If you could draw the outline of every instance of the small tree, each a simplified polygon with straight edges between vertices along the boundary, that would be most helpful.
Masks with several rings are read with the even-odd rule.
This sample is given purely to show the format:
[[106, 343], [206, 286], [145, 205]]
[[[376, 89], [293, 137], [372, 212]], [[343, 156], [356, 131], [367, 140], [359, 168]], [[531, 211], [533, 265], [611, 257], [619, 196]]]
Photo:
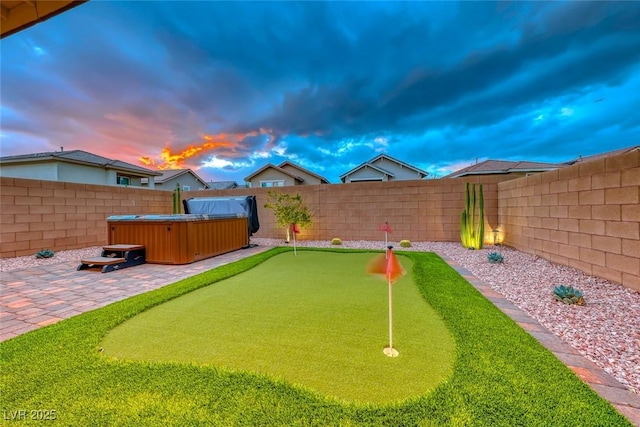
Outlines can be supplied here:
[[281, 193], [273, 190], [269, 190], [268, 195], [268, 201], [263, 207], [273, 210], [278, 225], [286, 229], [286, 241], [288, 242], [290, 238], [290, 224], [296, 224], [302, 228], [309, 226], [312, 222], [312, 216], [308, 209], [304, 204], [302, 198], [298, 192], [295, 196], [285, 193]]

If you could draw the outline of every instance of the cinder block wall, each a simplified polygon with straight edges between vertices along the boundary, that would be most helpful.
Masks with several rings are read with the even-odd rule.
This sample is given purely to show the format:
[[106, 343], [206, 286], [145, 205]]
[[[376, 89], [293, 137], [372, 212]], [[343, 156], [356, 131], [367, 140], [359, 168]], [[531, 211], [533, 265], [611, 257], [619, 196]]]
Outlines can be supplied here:
[[[491, 228], [499, 226], [505, 244], [622, 284], [640, 291], [640, 152], [636, 150], [626, 154], [587, 162], [551, 172], [513, 180], [503, 176], [432, 180], [384, 182], [286, 187], [278, 190], [294, 193], [299, 192], [314, 215], [314, 224], [299, 235], [299, 239], [383, 240], [383, 234], [377, 227], [388, 219], [394, 230], [390, 240], [435, 241], [459, 241], [459, 217], [464, 205], [464, 190], [466, 181], [484, 184], [486, 227], [486, 241], [492, 242]], [[155, 214], [172, 213], [172, 193], [168, 191], [43, 181], [1, 177], [0, 182], [0, 257], [31, 255], [41, 249], [64, 250], [107, 244], [107, 216], [119, 214]], [[263, 207], [267, 200], [267, 188], [245, 189], [220, 191], [196, 191], [183, 193], [184, 198], [206, 196], [257, 195], [261, 227], [256, 237], [284, 238], [284, 231], [276, 225], [272, 212]]]
[[34, 254], [43, 249], [50, 249], [56, 251], [107, 244], [107, 229], [106, 218], [111, 215], [122, 214], [159, 213], [172, 213], [171, 192], [154, 190], [47, 181], [0, 177], [0, 257], [10, 257]]
[[[299, 193], [314, 216], [311, 228], [301, 230], [298, 239], [327, 240], [337, 237], [346, 240], [384, 240], [384, 234], [377, 228], [388, 220], [393, 230], [390, 240], [397, 241], [404, 239], [415, 241], [458, 241], [460, 237], [460, 214], [464, 206], [465, 182], [483, 183], [484, 187], [486, 230], [487, 239], [492, 239], [491, 228], [497, 226], [497, 185], [504, 177], [495, 176], [469, 179], [423, 180], [376, 182], [326, 185], [316, 185], [275, 188], [274, 190], [292, 194]], [[263, 207], [268, 199], [266, 188], [241, 189], [214, 191], [207, 190], [186, 192], [183, 198], [256, 195], [259, 213], [260, 230], [254, 237], [284, 238], [285, 231], [276, 224], [272, 211]]]
[[504, 231], [504, 243], [519, 250], [537, 255], [557, 263], [577, 268], [589, 274], [605, 278], [640, 291], [640, 151], [636, 150], [628, 153], [578, 164], [562, 169], [498, 184], [498, 198], [500, 226]]

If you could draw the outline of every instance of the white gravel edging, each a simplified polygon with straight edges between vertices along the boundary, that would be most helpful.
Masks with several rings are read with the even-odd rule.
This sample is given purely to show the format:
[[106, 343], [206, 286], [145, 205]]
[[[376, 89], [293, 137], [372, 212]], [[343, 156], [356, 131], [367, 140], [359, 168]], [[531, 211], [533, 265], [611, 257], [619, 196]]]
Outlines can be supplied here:
[[[490, 247], [477, 251], [466, 250], [457, 242], [426, 242], [412, 243], [412, 248], [400, 248], [397, 242], [390, 242], [397, 250], [420, 251], [432, 251], [446, 255], [498, 292], [590, 360], [610, 374], [633, 393], [640, 394], [640, 293], [603, 279], [587, 275], [576, 269], [555, 264], [541, 258], [506, 247]], [[53, 258], [38, 259], [33, 256], [0, 259], [0, 271], [10, 271], [69, 261], [78, 261], [82, 258], [101, 255], [101, 247], [92, 247], [82, 249], [57, 252]], [[561, 284], [571, 285], [583, 291], [586, 306], [568, 305], [555, 301], [552, 296], [553, 287]], [[385, 249], [385, 243], [381, 241], [344, 241], [341, 246], [331, 245], [330, 241], [303, 241], [296, 242], [299, 247], [337, 247], [359, 249]], [[285, 245], [281, 239], [252, 238], [252, 242], [261, 246], [272, 246]], [[490, 264], [487, 260], [487, 254], [494, 251], [500, 252], [504, 257], [504, 264]]]
[[4, 258], [0, 259], [0, 271], [3, 272], [37, 267], [43, 265], [48, 265], [71, 261], [76, 261], [79, 263], [82, 258], [86, 258], [100, 256], [102, 251], [102, 247], [95, 246], [81, 249], [61, 251], [55, 252], [53, 257], [49, 258], [36, 258], [34, 250], [34, 255], [11, 258]]

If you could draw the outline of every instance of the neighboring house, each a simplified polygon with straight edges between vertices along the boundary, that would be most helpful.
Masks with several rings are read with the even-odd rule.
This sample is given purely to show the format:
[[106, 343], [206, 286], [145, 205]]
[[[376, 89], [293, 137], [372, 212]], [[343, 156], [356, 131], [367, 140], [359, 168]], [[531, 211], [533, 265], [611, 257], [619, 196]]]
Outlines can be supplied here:
[[279, 165], [268, 164], [243, 179], [252, 187], [277, 187], [297, 185], [329, 184], [328, 180], [321, 176], [289, 161], [285, 161]]
[[424, 171], [385, 154], [381, 154], [360, 165], [340, 176], [342, 183], [359, 182], [382, 181], [401, 180], [418, 180], [427, 177], [428, 172]]
[[208, 181], [209, 188], [213, 190], [222, 190], [238, 188], [239, 186], [237, 182], [235, 181], [210, 181], [209, 183]]
[[[210, 188], [207, 182], [202, 179], [194, 172], [190, 169], [172, 169], [170, 170], [163, 170], [160, 177], [155, 178], [155, 188], [158, 189], [174, 191], [178, 183], [182, 191], [204, 190]], [[147, 185], [147, 181], [143, 180], [141, 185], [146, 186]]]
[[443, 177], [444, 178], [456, 178], [469, 176], [504, 175], [509, 175], [514, 178], [517, 178], [534, 174], [562, 168], [566, 164], [543, 163], [539, 162], [519, 161], [487, 160], [461, 169]]
[[111, 159], [80, 150], [69, 151], [49, 152], [0, 157], [0, 176], [6, 177], [23, 178], [50, 181], [56, 181], [103, 185], [112, 185], [141, 186], [142, 179], [146, 179], [150, 188], [154, 188], [154, 179], [162, 173], [118, 160]]

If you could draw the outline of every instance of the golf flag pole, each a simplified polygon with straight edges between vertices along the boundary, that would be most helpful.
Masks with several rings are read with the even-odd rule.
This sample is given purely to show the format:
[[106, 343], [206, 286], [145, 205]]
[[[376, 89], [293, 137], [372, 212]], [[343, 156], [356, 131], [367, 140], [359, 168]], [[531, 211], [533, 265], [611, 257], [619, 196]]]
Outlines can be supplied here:
[[[392, 232], [391, 228], [387, 220], [385, 223], [379, 227], [381, 231], [384, 231], [385, 235], [385, 247], [389, 248], [388, 241], [388, 234]], [[385, 257], [386, 259], [388, 254], [386, 251], [385, 253]]]
[[296, 233], [297, 235], [300, 231], [296, 224], [292, 222], [293, 240], [294, 252], [294, 256], [297, 256], [296, 239]]
[[[388, 280], [388, 306], [389, 314], [388, 312], [389, 324], [389, 346], [388, 350], [391, 354], [386, 351], [384, 353], [391, 357], [397, 356], [397, 351], [393, 349], [392, 329], [393, 331], [392, 323], [393, 325], [392, 314], [393, 313], [392, 306], [392, 284], [390, 278]], [[394, 350], [396, 353], [395, 355], [393, 354]]]
[[388, 222], [385, 222], [385, 247], [388, 247]]
[[386, 252], [377, 256], [370, 261], [367, 267], [367, 272], [373, 274], [381, 276], [386, 279], [388, 287], [388, 309], [389, 331], [389, 345], [383, 349], [384, 354], [390, 357], [397, 357], [399, 353], [393, 346], [393, 329], [392, 286], [396, 281], [406, 273], [404, 269], [396, 257], [392, 250], [393, 246], [389, 245]]
[[385, 273], [388, 285], [388, 307], [389, 311], [388, 315], [389, 323], [389, 346], [384, 348], [383, 353], [389, 357], [397, 357], [400, 353], [395, 349], [393, 347], [393, 337], [392, 333], [393, 329], [392, 288], [393, 283], [405, 272], [392, 251], [392, 246], [388, 245], [387, 255], [387, 259]]

